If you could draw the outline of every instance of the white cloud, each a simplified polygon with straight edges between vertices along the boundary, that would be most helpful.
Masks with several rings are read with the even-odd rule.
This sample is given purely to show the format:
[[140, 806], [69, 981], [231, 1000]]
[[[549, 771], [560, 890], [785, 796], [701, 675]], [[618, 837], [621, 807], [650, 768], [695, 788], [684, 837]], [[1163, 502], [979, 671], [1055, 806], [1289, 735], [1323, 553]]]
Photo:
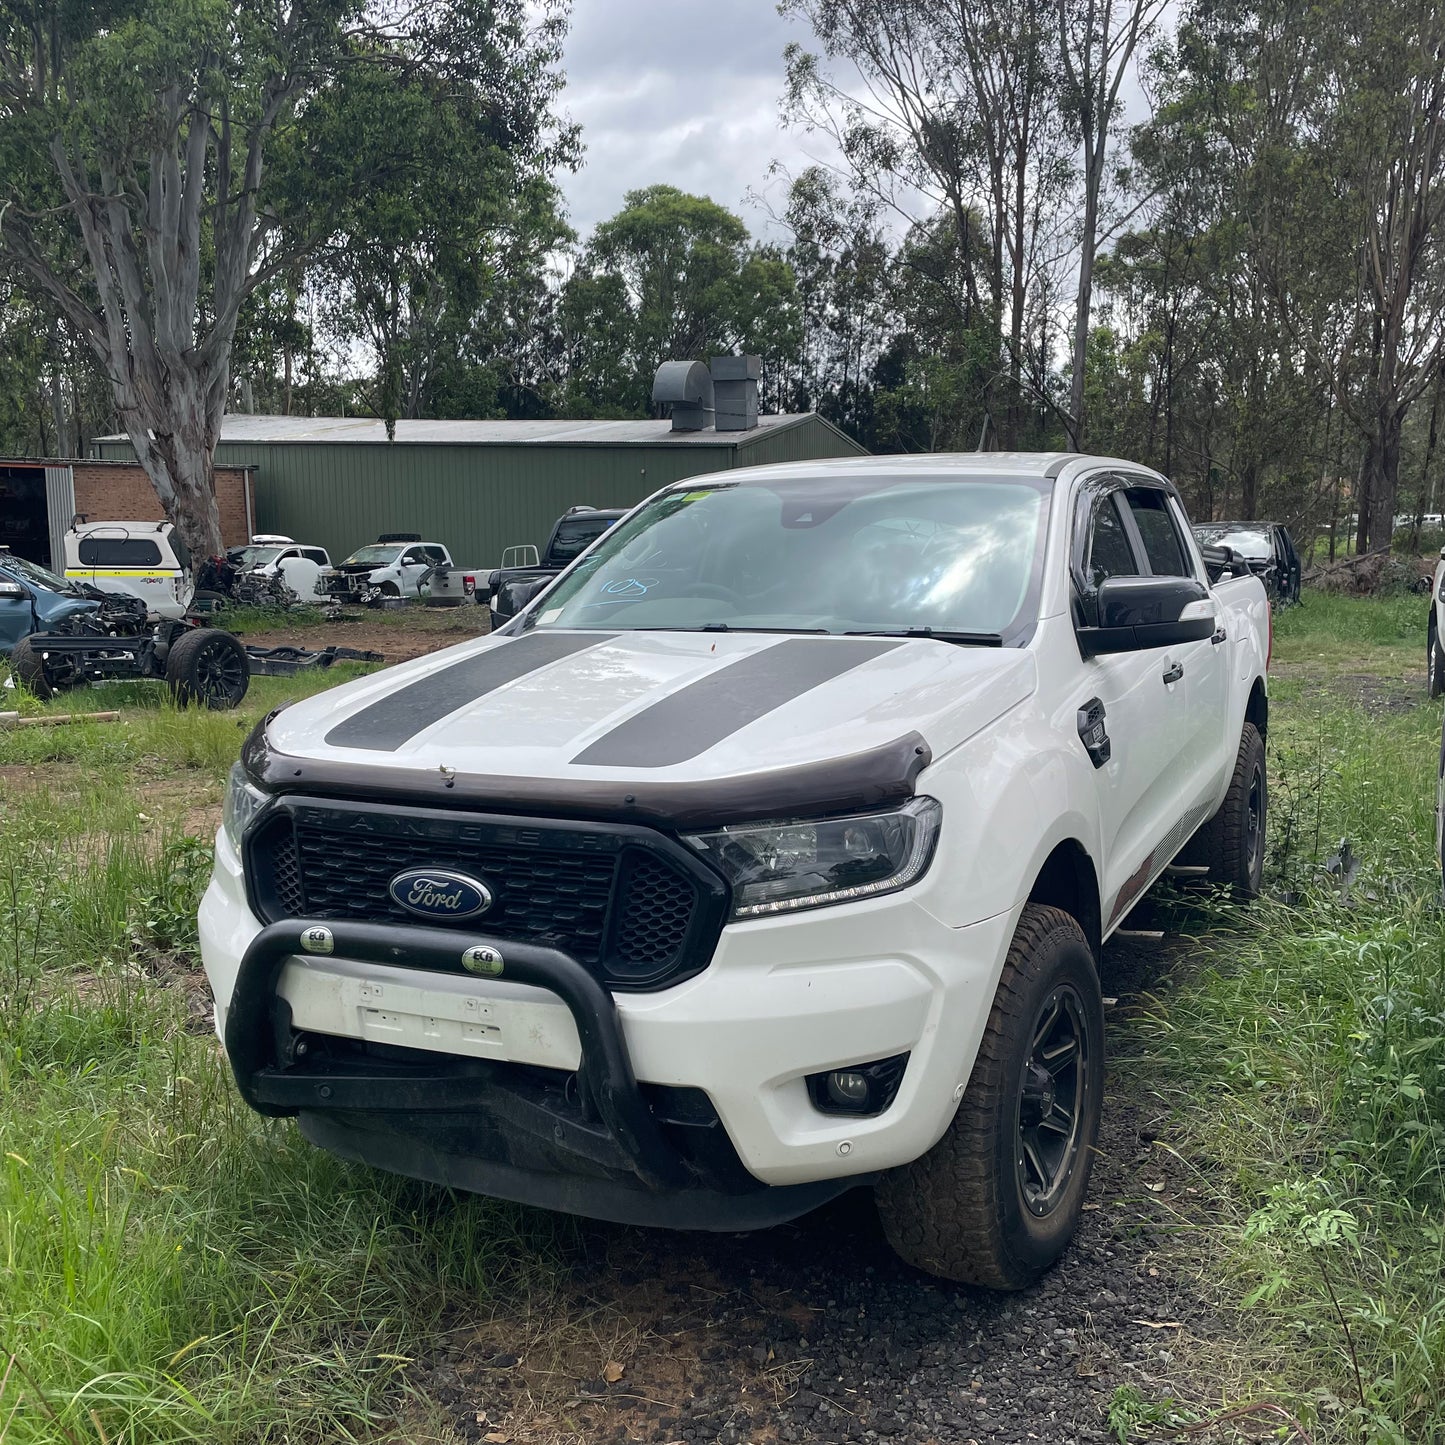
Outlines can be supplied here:
[[793, 174], [829, 152], [823, 138], [783, 128], [777, 109], [784, 84], [783, 50], [788, 41], [811, 44], [808, 27], [780, 18], [771, 0], [576, 0], [564, 63], [568, 81], [561, 105], [581, 127], [586, 151], [578, 173], [560, 177], [573, 224], [584, 237], [596, 223], [618, 211], [628, 190], [662, 182], [705, 195], [737, 212], [758, 236], [772, 232], [765, 209], [746, 203], [750, 189], [781, 209], [786, 183], [767, 180], [774, 160]]

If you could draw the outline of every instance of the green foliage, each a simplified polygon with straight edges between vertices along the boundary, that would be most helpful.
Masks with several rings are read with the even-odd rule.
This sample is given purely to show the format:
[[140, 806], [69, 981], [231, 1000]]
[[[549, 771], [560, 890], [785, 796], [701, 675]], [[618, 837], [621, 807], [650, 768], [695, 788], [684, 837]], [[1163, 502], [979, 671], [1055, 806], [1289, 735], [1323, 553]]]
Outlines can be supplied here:
[[[1326, 664], [1307, 687], [1275, 706], [1269, 745], [1273, 783], [1271, 885], [1291, 900], [1219, 915], [1212, 938], [1157, 990], [1130, 1029], [1137, 1050], [1129, 1062], [1174, 1102], [1187, 1153], [1216, 1182], [1221, 1241], [1234, 1268], [1241, 1305], [1268, 1339], [1301, 1403], [1321, 1388], [1345, 1404], [1339, 1436], [1382, 1443], [1432, 1439], [1445, 1430], [1445, 1405], [1435, 1385], [1445, 1371], [1445, 1230], [1445, 927], [1438, 860], [1433, 857], [1435, 775], [1441, 728], [1438, 706], [1424, 704], [1368, 713], [1332, 687]], [[1399, 646], [1423, 644], [1423, 619], [1415, 612], [1413, 638], [1403, 637], [1396, 604], [1310, 598], [1306, 608], [1280, 617], [1279, 654], [1301, 668], [1330, 632], [1342, 632], [1359, 666], [1389, 667]], [[1326, 865], [1346, 838], [1361, 868], [1348, 889]]]
[[1147, 1437], [1157, 1431], [1176, 1435], [1178, 1426], [1190, 1424], [1196, 1417], [1176, 1409], [1174, 1400], [1168, 1398], [1149, 1400], [1135, 1385], [1118, 1386], [1111, 1396], [1106, 1411], [1106, 1425], [1119, 1445], [1124, 1445], [1141, 1436]]

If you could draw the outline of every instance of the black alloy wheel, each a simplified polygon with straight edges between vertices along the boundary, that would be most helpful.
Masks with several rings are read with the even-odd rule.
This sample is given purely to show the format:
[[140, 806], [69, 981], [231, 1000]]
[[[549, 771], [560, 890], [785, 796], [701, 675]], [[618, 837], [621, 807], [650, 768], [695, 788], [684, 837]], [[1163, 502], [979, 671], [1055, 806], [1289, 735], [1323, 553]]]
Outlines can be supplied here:
[[195, 690], [200, 700], [210, 707], [227, 705], [227, 700], [242, 688], [244, 667], [233, 648], [213, 640], [200, 650], [195, 660]]
[[1257, 763], [1251, 773], [1246, 805], [1245, 824], [1245, 848], [1249, 876], [1255, 880], [1262, 875], [1262, 856], [1265, 832], [1266, 787], [1262, 763]]
[[1046, 998], [1034, 1022], [1030, 1052], [1024, 1066], [1017, 1112], [1017, 1180], [1025, 1205], [1034, 1216], [1042, 1218], [1051, 1213], [1065, 1194], [1079, 1155], [1089, 1074], [1088, 1041], [1083, 1001], [1073, 984], [1060, 984]]

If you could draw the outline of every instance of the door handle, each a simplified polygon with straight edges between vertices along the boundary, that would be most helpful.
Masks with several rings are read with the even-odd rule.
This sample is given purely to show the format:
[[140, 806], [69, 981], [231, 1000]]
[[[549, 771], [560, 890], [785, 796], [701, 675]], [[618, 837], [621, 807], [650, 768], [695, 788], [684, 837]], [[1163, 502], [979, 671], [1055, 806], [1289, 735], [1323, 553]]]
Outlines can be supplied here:
[[1181, 663], [1175, 662], [1170, 665], [1162, 675], [1163, 682], [1167, 685], [1176, 682], [1183, 678], [1184, 670]]

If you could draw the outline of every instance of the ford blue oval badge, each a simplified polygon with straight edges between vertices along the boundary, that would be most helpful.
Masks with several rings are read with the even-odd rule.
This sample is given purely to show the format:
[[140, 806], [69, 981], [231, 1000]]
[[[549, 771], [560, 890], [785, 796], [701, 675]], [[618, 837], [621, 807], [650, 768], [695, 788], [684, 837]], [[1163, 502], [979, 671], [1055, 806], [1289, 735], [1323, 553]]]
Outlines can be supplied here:
[[403, 908], [422, 917], [441, 920], [463, 919], [483, 913], [491, 906], [493, 899], [492, 891], [479, 880], [459, 873], [432, 869], [410, 869], [394, 875], [389, 884], [390, 896]]

